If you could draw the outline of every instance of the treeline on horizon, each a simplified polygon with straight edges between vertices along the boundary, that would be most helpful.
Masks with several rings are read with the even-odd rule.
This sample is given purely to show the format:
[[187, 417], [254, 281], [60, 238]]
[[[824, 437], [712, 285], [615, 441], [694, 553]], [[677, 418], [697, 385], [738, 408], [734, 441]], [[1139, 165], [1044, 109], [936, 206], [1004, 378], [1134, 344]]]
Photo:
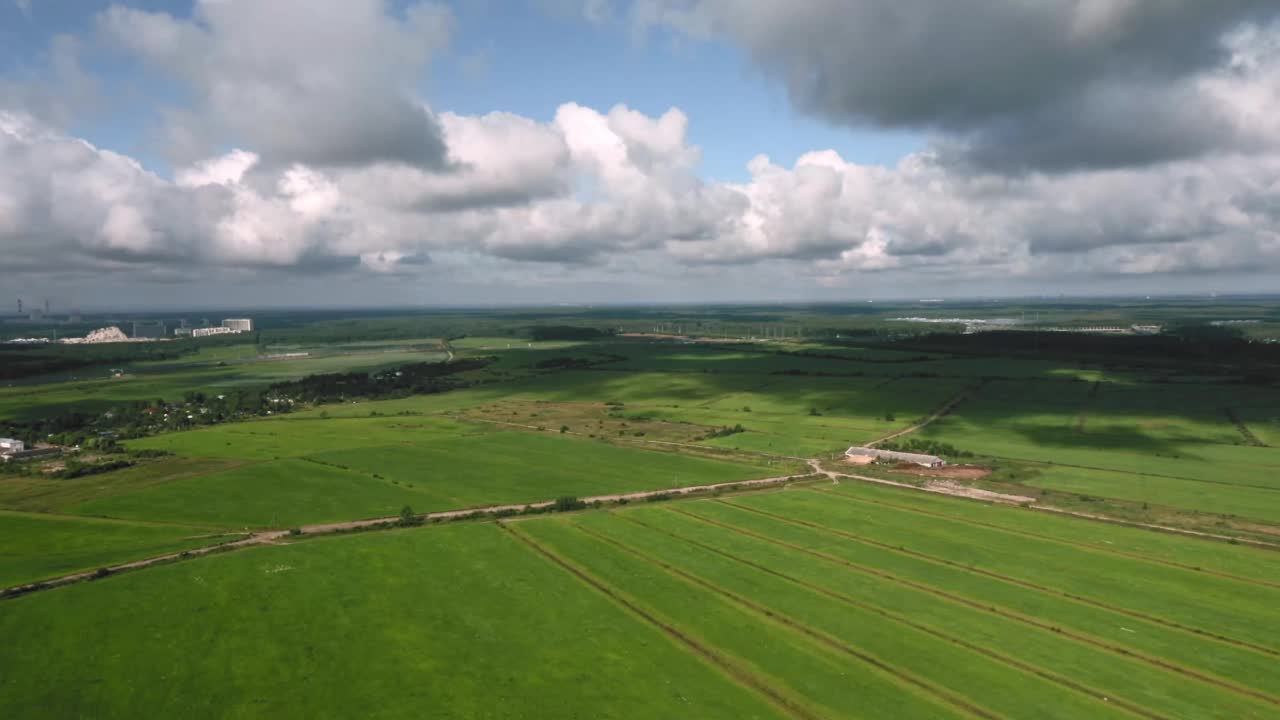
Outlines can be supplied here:
[[469, 386], [470, 382], [450, 376], [484, 368], [495, 360], [491, 357], [477, 357], [437, 363], [412, 363], [373, 373], [351, 372], [318, 374], [261, 387], [229, 388], [215, 395], [201, 391], [186, 391], [181, 398], [123, 401], [100, 413], [67, 411], [27, 421], [12, 421], [0, 425], [0, 435], [17, 438], [33, 444], [38, 441], [109, 449], [115, 446], [115, 441], [140, 437], [160, 432], [228, 422], [266, 414], [288, 413], [297, 407], [355, 399], [390, 399], [443, 392]]

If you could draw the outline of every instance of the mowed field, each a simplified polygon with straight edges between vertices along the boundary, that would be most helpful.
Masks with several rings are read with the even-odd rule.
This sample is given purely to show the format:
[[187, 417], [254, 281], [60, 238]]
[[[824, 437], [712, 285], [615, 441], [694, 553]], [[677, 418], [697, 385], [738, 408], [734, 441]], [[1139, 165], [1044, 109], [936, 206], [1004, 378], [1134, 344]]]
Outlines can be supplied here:
[[1272, 620], [1280, 599], [1280, 554], [895, 489], [846, 484], [795, 485], [787, 490], [509, 521], [448, 525], [261, 547], [127, 574], [0, 603], [0, 717], [136, 717], [139, 707], [154, 715], [194, 717], [435, 716], [443, 717], [616, 718], [1271, 718], [1280, 710], [1280, 631]]

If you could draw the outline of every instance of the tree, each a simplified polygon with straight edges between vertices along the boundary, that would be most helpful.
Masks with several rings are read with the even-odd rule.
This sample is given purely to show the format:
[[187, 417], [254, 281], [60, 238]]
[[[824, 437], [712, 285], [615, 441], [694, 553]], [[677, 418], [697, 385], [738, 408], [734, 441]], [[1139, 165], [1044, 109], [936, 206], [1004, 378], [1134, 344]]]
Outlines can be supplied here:
[[411, 506], [405, 505], [401, 510], [399, 516], [399, 525], [404, 526], [410, 526], [422, 524], [422, 519], [416, 515]]

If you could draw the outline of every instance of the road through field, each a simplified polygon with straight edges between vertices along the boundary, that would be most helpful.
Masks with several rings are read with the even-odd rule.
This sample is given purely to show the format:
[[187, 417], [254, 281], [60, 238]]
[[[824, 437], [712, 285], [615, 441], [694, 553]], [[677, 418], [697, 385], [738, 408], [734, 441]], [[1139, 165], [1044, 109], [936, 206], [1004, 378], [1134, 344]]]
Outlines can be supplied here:
[[962, 390], [940, 407], [921, 421], [906, 428], [894, 432], [867, 443], [867, 447], [873, 447], [878, 444], [890, 441], [903, 436], [914, 433], [949, 414], [962, 402], [972, 394], [980, 390], [985, 381], [966, 388]]
[[[34, 583], [0, 589], [0, 594], [11, 597], [83, 581], [121, 571], [139, 569], [170, 561], [189, 558], [214, 552], [228, 551], [256, 545], [271, 544], [293, 535], [314, 535], [354, 531], [397, 523], [402, 519], [396, 516], [300, 526], [294, 530], [274, 530], [251, 533], [248, 537], [231, 542], [162, 555], [57, 577]], [[643, 502], [656, 498], [664, 498], [728, 490], [756, 489], [785, 483], [798, 476], [781, 476], [767, 478], [637, 492], [593, 496], [577, 499], [584, 504], [610, 504], [624, 502]], [[553, 507], [556, 501], [547, 501], [466, 508], [422, 514], [415, 516], [426, 522], [452, 520], [474, 515], [489, 515], [506, 512], [520, 512]]]
[[1280, 544], [1227, 535], [1128, 520], [1108, 516], [1065, 509], [1037, 503], [1037, 498], [1001, 493], [954, 483], [932, 483], [921, 486], [880, 478], [838, 472], [824, 469], [818, 460], [812, 458], [808, 462], [814, 473], [826, 476], [837, 484], [841, 478], [917, 491], [1003, 504], [1027, 505], [1032, 510], [1131, 527], [1228, 542], [1275, 550], [1280, 550]]

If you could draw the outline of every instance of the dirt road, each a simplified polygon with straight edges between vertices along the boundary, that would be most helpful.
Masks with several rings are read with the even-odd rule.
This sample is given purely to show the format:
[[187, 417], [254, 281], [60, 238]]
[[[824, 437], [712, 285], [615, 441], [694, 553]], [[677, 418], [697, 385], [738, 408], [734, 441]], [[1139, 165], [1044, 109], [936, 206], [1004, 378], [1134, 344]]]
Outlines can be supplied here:
[[840, 478], [844, 478], [901, 488], [1007, 504], [1035, 503], [1037, 498], [1000, 493], [945, 480], [933, 480], [924, 485], [916, 485], [880, 478], [853, 474], [841, 473], [824, 469], [818, 460], [809, 460], [808, 463], [815, 473], [826, 476], [838, 485]]
[[1037, 498], [995, 492], [945, 480], [932, 482], [922, 487], [881, 478], [842, 473], [823, 469], [818, 460], [808, 460], [814, 473], [826, 476], [836, 484], [843, 478], [918, 491], [934, 493], [1004, 504], [1023, 505], [1032, 510], [1074, 517], [1083, 519], [1180, 535], [1230, 542], [1274, 550], [1280, 550], [1280, 544], [1226, 535], [1122, 519], [1108, 516], [1065, 509], [1038, 503]]
[[896, 431], [888, 435], [879, 438], [866, 444], [867, 447], [873, 447], [878, 444], [890, 441], [902, 436], [913, 433], [946, 416], [957, 406], [972, 394], [980, 389], [984, 383], [979, 383], [963, 390], [949, 400], [942, 406], [918, 423], [904, 429]]
[[[620, 502], [642, 502], [658, 496], [674, 497], [725, 490], [756, 489], [785, 483], [796, 476], [780, 476], [750, 480], [578, 498], [582, 502], [588, 504], [612, 504]], [[241, 540], [137, 560], [106, 567], [107, 575], [121, 571], [138, 569], [179, 559], [184, 559], [216, 552], [230, 551], [256, 545], [271, 544], [291, 536], [292, 530], [269, 530], [256, 532]], [[540, 501], [528, 503], [485, 506], [428, 513], [416, 516], [427, 522], [450, 520], [479, 513], [488, 515], [505, 511], [523, 512], [530, 509], [547, 508], [554, 505], [555, 501]], [[400, 520], [399, 516], [308, 525], [298, 528], [303, 535], [317, 535], [349, 531], [396, 523]], [[8, 593], [12, 596], [49, 589], [102, 576], [102, 568], [70, 574], [36, 583], [0, 589], [0, 593]]]

